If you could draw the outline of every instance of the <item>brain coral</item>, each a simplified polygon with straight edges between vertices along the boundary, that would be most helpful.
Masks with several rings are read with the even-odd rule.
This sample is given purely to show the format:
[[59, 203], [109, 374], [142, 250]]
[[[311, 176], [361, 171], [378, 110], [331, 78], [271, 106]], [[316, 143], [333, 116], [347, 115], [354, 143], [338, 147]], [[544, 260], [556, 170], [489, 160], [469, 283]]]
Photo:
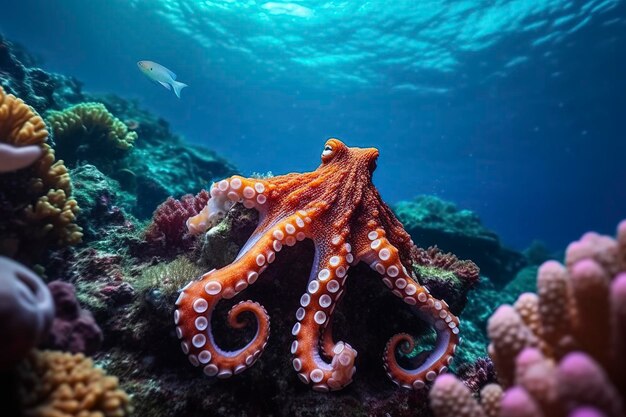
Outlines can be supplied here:
[[61, 246], [80, 242], [82, 236], [81, 228], [74, 223], [78, 208], [76, 201], [70, 198], [71, 186], [69, 175], [62, 161], [55, 161], [55, 154], [51, 147], [46, 143], [48, 135], [43, 119], [29, 106], [11, 94], [6, 94], [0, 87], [0, 142], [15, 146], [39, 146], [42, 151], [41, 157], [29, 167], [13, 172], [0, 174], [0, 252], [16, 258], [32, 261], [44, 250], [50, 246]]
[[119, 388], [117, 377], [107, 376], [103, 370], [94, 367], [93, 361], [82, 354], [73, 354], [54, 351], [33, 351], [27, 360], [23, 363], [18, 371], [19, 379], [19, 397], [23, 414], [32, 417], [121, 417], [128, 416], [131, 411], [129, 396]]
[[[129, 131], [125, 124], [110, 113], [102, 103], [89, 102], [75, 105], [61, 111], [51, 111], [47, 113], [46, 120], [54, 135], [55, 147], [62, 158], [67, 161], [70, 166], [75, 162], [81, 160], [93, 161], [98, 160], [104, 163], [112, 163], [115, 157], [132, 148], [137, 136], [136, 132]], [[98, 164], [99, 168], [104, 164]]]

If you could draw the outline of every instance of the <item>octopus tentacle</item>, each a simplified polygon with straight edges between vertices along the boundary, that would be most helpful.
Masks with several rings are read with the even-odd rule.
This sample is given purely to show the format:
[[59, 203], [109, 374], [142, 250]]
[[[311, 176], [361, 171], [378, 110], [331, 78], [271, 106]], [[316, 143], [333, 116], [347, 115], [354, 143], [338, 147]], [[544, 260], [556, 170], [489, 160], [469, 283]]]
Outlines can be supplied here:
[[333, 343], [330, 324], [336, 303], [343, 293], [349, 261], [353, 258], [350, 245], [335, 240], [335, 248], [317, 249], [316, 257], [317, 265], [312, 271], [306, 293], [301, 296], [301, 306], [296, 313], [297, 322], [293, 328], [292, 333], [296, 338], [292, 345], [291, 351], [294, 356], [293, 366], [302, 382], [307, 384], [312, 383], [313, 389], [319, 391], [338, 390], [349, 384], [355, 371], [354, 362], [357, 352], [348, 344], [344, 342]]
[[249, 179], [239, 176], [233, 176], [213, 184], [210, 190], [211, 197], [206, 205], [197, 216], [190, 217], [187, 221], [187, 226], [191, 234], [198, 234], [204, 232], [219, 222], [233, 205], [238, 202], [242, 203], [246, 208], [254, 208], [263, 213], [270, 190], [273, 186], [264, 180], [256, 179]]
[[385, 237], [382, 229], [369, 232], [370, 250], [363, 258], [375, 270], [381, 274], [383, 282], [397, 296], [403, 299], [405, 303], [415, 307], [418, 314], [433, 326], [437, 334], [435, 347], [422, 364], [414, 369], [406, 369], [399, 364], [396, 358], [396, 349], [401, 348], [406, 354], [414, 349], [414, 339], [407, 334], [398, 334], [392, 337], [387, 344], [383, 358], [386, 369], [390, 378], [400, 386], [411, 389], [420, 389], [424, 387], [426, 381], [433, 381], [439, 373], [446, 372], [459, 342], [459, 320], [448, 311], [448, 306], [444, 301], [434, 298], [427, 289], [414, 280], [400, 261], [398, 250]]
[[211, 321], [213, 312], [221, 298], [231, 298], [250, 284], [254, 283], [265, 266], [257, 264], [252, 254], [220, 270], [205, 273], [200, 280], [191, 282], [181, 293], [176, 303], [177, 309], [174, 314], [177, 336], [181, 339], [181, 347], [193, 366], [202, 366], [204, 373], [209, 376], [229, 377], [251, 366], [262, 352], [269, 336], [269, 317], [263, 307], [257, 303], [246, 301], [236, 305], [229, 312], [228, 322], [233, 327], [238, 328], [243, 327], [239, 319], [244, 310], [250, 312], [255, 316], [257, 329], [253, 339], [242, 348], [234, 351], [225, 351], [218, 346], [213, 337]]
[[250, 312], [255, 316], [257, 323], [257, 331], [253, 339], [242, 348], [235, 351], [224, 351], [216, 344], [212, 333], [211, 318], [217, 303], [223, 298], [230, 299], [255, 282], [269, 264], [275, 260], [276, 252], [280, 251], [284, 244], [292, 245], [299, 240], [303, 240], [307, 233], [308, 223], [297, 214], [287, 218], [264, 233], [252, 247], [241, 254], [235, 262], [221, 269], [204, 274], [199, 281], [193, 281], [183, 289], [176, 303], [177, 309], [174, 314], [177, 336], [182, 339], [181, 347], [193, 366], [202, 366], [205, 374], [225, 378], [241, 372], [252, 365], [260, 355], [265, 347], [269, 334], [269, 318], [264, 308], [257, 303], [245, 301], [234, 306], [229, 313], [228, 322], [232, 327], [240, 328], [246, 325], [239, 319], [242, 312]]
[[341, 292], [334, 301], [330, 314], [330, 318], [325, 325], [321, 329], [322, 332], [320, 342], [321, 351], [323, 356], [331, 360], [335, 355], [334, 351], [336, 344], [334, 341], [333, 333], [332, 331], [333, 327], [332, 316], [337, 305], [339, 305], [345, 294], [343, 286]]

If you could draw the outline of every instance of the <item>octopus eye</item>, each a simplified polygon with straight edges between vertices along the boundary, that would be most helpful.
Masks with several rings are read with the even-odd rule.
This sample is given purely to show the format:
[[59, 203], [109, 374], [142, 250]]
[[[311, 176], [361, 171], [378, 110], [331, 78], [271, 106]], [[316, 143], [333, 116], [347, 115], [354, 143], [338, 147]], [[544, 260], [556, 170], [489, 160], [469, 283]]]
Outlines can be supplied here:
[[346, 147], [342, 142], [336, 139], [332, 138], [325, 143], [324, 149], [321, 155], [322, 162], [326, 163], [330, 161], [338, 156], [343, 153]]
[[328, 145], [326, 145], [321, 155], [323, 160], [327, 160], [332, 154], [333, 153], [333, 149], [332, 146]]

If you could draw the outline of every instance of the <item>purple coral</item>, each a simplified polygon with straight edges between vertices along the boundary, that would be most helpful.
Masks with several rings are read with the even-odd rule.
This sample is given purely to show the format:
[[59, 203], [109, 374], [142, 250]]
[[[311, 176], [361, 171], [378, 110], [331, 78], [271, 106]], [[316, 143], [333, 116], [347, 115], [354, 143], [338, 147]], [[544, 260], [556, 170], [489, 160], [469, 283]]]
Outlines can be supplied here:
[[472, 392], [480, 392], [482, 388], [488, 384], [496, 382], [496, 374], [493, 363], [489, 357], [477, 359], [474, 363], [461, 365], [457, 372], [458, 376]]
[[0, 345], [0, 369], [9, 367], [22, 358], [46, 336], [54, 315], [54, 307], [51, 295], [48, 289], [41, 279], [30, 270], [8, 258], [0, 256], [0, 333], [3, 339]]
[[170, 197], [155, 210], [152, 221], [145, 233], [146, 241], [153, 246], [172, 249], [182, 249], [187, 250], [193, 245], [194, 239], [187, 231], [186, 223], [187, 219], [196, 215], [205, 207], [210, 197], [209, 193], [205, 190], [203, 190], [195, 196], [189, 194], [184, 196], [179, 200]]
[[74, 286], [70, 283], [59, 281], [52, 281], [48, 286], [53, 298], [57, 313], [54, 319], [50, 333], [45, 343], [45, 347], [53, 348], [78, 353], [93, 354], [98, 350], [102, 342], [103, 338], [102, 332], [90, 312], [81, 308], [76, 298]]
[[[523, 293], [513, 306], [507, 305], [500, 306], [489, 320], [488, 331], [491, 342], [489, 350], [498, 374], [498, 380], [507, 390], [501, 400], [496, 399], [501, 408], [497, 414], [503, 417], [568, 417], [624, 416], [624, 394], [626, 390], [626, 361], [624, 354], [626, 342], [626, 239], [626, 220], [618, 225], [616, 239], [590, 232], [567, 247], [565, 265], [549, 260], [539, 268], [537, 276], [537, 293]], [[437, 380], [431, 392], [431, 404], [437, 417], [465, 416], [469, 414], [450, 414], [445, 405], [446, 400], [463, 401], [458, 408], [465, 410], [475, 409], [477, 404], [471, 396], [450, 398], [450, 384], [458, 391], [461, 381], [444, 380], [441, 384]], [[476, 415], [490, 415], [485, 407]]]

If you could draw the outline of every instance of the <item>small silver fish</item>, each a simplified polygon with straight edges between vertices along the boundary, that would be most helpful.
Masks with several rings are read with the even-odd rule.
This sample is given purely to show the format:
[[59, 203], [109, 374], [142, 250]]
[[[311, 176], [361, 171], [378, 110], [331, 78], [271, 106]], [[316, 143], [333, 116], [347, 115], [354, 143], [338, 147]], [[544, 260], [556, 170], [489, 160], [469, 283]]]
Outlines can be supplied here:
[[180, 98], [180, 93], [183, 88], [188, 86], [186, 84], [176, 81], [176, 74], [165, 67], [152, 61], [142, 60], [137, 63], [140, 70], [143, 73], [149, 78], [159, 83], [169, 90], [169, 89], [173, 89], [177, 97]]

